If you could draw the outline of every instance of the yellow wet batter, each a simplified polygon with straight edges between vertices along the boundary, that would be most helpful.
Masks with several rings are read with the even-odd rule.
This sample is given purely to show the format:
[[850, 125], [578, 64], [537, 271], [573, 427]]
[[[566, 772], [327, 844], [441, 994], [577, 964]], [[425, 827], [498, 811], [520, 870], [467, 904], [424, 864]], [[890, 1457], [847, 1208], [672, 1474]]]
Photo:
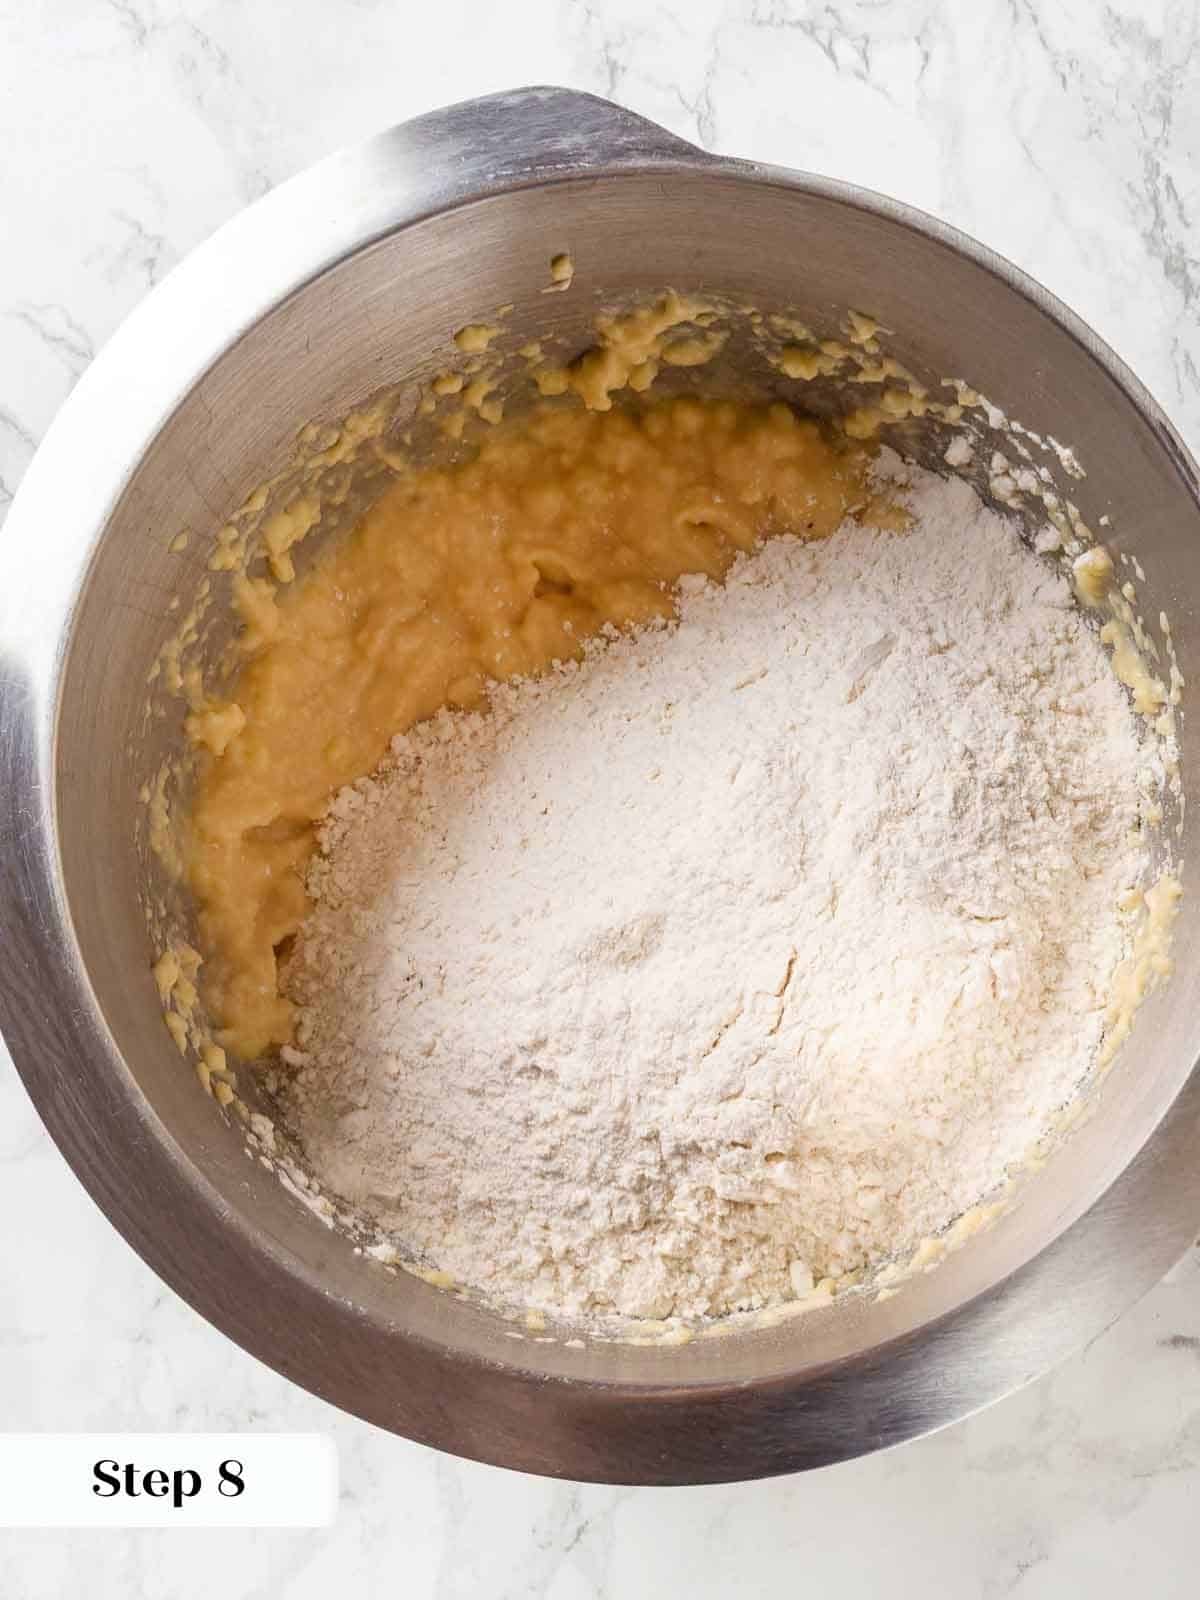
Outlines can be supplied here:
[[187, 876], [198, 900], [207, 1002], [219, 1026], [221, 1043], [248, 1058], [289, 1040], [292, 1008], [277, 990], [276, 952], [306, 915], [303, 868], [313, 848], [313, 825], [334, 790], [372, 770], [394, 735], [443, 706], [476, 705], [491, 679], [530, 674], [577, 651], [604, 624], [628, 625], [673, 611], [671, 584], [686, 571], [722, 577], [735, 556], [775, 530], [824, 539], [864, 500], [864, 453], [838, 445], [783, 405], [753, 408], [685, 397], [624, 412], [552, 407], [492, 430], [470, 462], [406, 473], [353, 531], [294, 582], [237, 577], [234, 592], [244, 624], [239, 647], [244, 657], [226, 700], [193, 711], [188, 732], [203, 752], [187, 842]]

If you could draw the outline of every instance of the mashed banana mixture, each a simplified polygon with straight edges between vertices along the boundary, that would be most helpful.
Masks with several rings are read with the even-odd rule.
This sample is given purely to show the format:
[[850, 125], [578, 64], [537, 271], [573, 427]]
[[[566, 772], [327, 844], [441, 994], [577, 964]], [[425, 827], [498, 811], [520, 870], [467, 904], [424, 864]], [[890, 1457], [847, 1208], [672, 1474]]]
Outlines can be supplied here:
[[[244, 661], [226, 700], [192, 714], [188, 732], [207, 749], [192, 812], [186, 862], [206, 957], [204, 993], [224, 1046], [251, 1058], [291, 1038], [291, 1005], [278, 991], [277, 951], [296, 934], [308, 907], [301, 873], [314, 845], [314, 825], [335, 790], [375, 768], [392, 738], [441, 708], [478, 706], [488, 681], [532, 674], [575, 655], [606, 624], [626, 626], [673, 613], [672, 585], [685, 572], [721, 579], [736, 557], [776, 530], [822, 540], [870, 502], [863, 448], [837, 442], [782, 404], [761, 408], [683, 397], [627, 412], [551, 408], [491, 430], [475, 458], [458, 465], [407, 472], [338, 547], [304, 575], [278, 588], [265, 578], [235, 577], [235, 601], [245, 625], [238, 645]], [[286, 580], [291, 560], [281, 547], [272, 565]]]

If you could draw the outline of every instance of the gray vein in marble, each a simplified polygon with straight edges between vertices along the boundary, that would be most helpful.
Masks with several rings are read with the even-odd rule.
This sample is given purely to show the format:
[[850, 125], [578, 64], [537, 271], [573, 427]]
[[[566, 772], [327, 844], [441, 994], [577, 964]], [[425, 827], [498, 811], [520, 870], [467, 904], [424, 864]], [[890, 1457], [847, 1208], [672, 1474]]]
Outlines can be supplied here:
[[134, 46], [139, 47], [146, 44], [152, 25], [146, 19], [131, 0], [105, 0], [106, 5], [116, 16], [122, 28], [129, 36]]
[[1159, 135], [1142, 150], [1142, 171], [1151, 213], [1150, 226], [1143, 231], [1144, 240], [1151, 255], [1160, 262], [1166, 280], [1179, 291], [1185, 308], [1193, 308], [1200, 285], [1200, 264], [1189, 248], [1189, 243], [1195, 236], [1193, 226], [1172, 174], [1165, 168], [1159, 148], [1164, 135]]
[[779, 0], [764, 5], [754, 0], [744, 22], [749, 28], [790, 33], [800, 36], [823, 56], [838, 74], [857, 80], [887, 101], [894, 101], [894, 94], [873, 70], [872, 62], [874, 41], [869, 29], [849, 30], [837, 7], [808, 5], [799, 12]]
[[73, 377], [78, 377], [94, 358], [95, 352], [91, 335], [69, 313], [63, 306], [53, 303], [20, 303], [8, 315], [26, 326], [61, 359]]
[[113, 282], [130, 270], [143, 279], [147, 289], [156, 285], [175, 262], [176, 254], [165, 236], [152, 230], [137, 216], [123, 209], [112, 211], [112, 216], [126, 236], [125, 240], [107, 266], [107, 274]]
[[603, 1600], [610, 1592], [615, 1540], [615, 1522], [623, 1505], [635, 1491], [627, 1488], [601, 1488], [570, 1484], [556, 1484], [533, 1535], [534, 1555], [519, 1589], [515, 1587], [506, 1592], [502, 1600], [546, 1600], [560, 1573], [569, 1560], [586, 1585], [587, 1595]]
[[582, 30], [593, 37], [593, 47], [602, 69], [602, 81], [598, 91], [608, 97], [618, 97], [621, 86], [629, 70], [633, 46], [630, 34], [623, 29], [610, 29], [605, 25], [599, 5], [590, 4], [585, 0], [576, 0], [576, 10], [582, 21]]
[[1174, 127], [1177, 96], [1189, 90], [1194, 98], [1200, 90], [1196, 67], [1198, 22], [1195, 7], [1192, 13], [1192, 29], [1181, 59], [1172, 63], [1166, 62], [1163, 40], [1151, 33], [1141, 18], [1120, 16], [1110, 7], [1105, 8], [1106, 22], [1121, 51], [1132, 57], [1142, 56], [1153, 69], [1147, 83], [1143, 102], [1133, 109], [1143, 139], [1142, 170], [1150, 212], [1150, 225], [1142, 234], [1152, 255], [1160, 261], [1167, 280], [1180, 291], [1185, 307], [1192, 307], [1200, 284], [1200, 264], [1193, 253], [1196, 238], [1192, 220], [1164, 158]]
[[717, 116], [713, 92], [714, 79], [719, 63], [719, 51], [714, 37], [699, 87], [693, 95], [688, 96], [676, 85], [674, 91], [681, 105], [695, 123], [697, 141], [703, 148], [713, 148], [717, 141]]
[[1025, 25], [1033, 36], [1063, 91], [1069, 90], [1071, 77], [1075, 70], [1074, 58], [1065, 58], [1051, 43], [1044, 30], [1042, 20], [1032, 0], [1009, 0], [1009, 8], [1014, 24], [1019, 27]]
[[36, 448], [37, 442], [33, 434], [12, 411], [5, 407], [0, 407], [0, 523], [15, 495], [18, 484]]

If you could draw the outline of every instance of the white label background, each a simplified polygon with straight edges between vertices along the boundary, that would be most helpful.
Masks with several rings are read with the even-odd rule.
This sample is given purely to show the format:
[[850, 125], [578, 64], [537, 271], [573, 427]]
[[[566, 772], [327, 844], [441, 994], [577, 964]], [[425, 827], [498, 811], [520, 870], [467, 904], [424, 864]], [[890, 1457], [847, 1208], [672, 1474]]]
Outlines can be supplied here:
[[[0, 1434], [0, 1527], [325, 1527], [335, 1519], [338, 1500], [338, 1460], [331, 1438], [314, 1434], [114, 1434]], [[135, 1498], [121, 1492], [100, 1496], [92, 1486], [108, 1487], [93, 1475], [97, 1461], [116, 1462], [123, 1485], [125, 1463], [134, 1462], [140, 1473], [155, 1467], [170, 1474], [187, 1468], [201, 1476], [201, 1490], [176, 1508], [169, 1486], [164, 1498], [151, 1497], [141, 1488]], [[221, 1461], [239, 1461], [245, 1489], [239, 1496], [222, 1496], [218, 1491]]]

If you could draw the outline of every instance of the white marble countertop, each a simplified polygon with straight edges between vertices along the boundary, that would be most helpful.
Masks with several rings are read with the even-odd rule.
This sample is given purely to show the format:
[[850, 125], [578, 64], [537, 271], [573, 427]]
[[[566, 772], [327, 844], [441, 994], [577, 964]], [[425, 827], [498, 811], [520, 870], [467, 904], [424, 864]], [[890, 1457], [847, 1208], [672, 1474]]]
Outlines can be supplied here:
[[[444, 102], [526, 82], [557, 82], [608, 94], [710, 148], [819, 170], [888, 192], [949, 219], [1016, 260], [1069, 302], [1120, 351], [1200, 448], [1200, 13], [1178, 0], [892, 0], [509, 0], [446, 0], [420, 8], [397, 0], [0, 0], [0, 205], [0, 518], [43, 431], [93, 353], [148, 288], [233, 211], [331, 149]], [[368, 1428], [304, 1394], [224, 1340], [151, 1275], [91, 1204], [52, 1147], [0, 1052], [0, 1425], [9, 1430], [328, 1429], [342, 1454], [343, 1505], [337, 1526], [321, 1533], [0, 1533], [4, 1597], [138, 1597], [386, 1595], [580, 1600], [766, 1592], [1040, 1597], [1196, 1594], [1193, 1516], [1200, 1487], [1200, 1254], [1193, 1255], [1119, 1324], [1053, 1376], [962, 1425], [879, 1457], [777, 1482], [698, 1490], [619, 1490], [554, 1483], [460, 1462]]]

